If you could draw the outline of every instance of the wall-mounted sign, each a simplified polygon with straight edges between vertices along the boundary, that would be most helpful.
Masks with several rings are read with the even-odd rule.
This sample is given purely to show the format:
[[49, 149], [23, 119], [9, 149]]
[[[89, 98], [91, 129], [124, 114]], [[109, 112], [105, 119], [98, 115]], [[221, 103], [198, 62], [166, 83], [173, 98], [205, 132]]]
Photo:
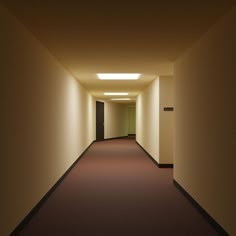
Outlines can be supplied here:
[[174, 111], [174, 107], [164, 107], [164, 111]]

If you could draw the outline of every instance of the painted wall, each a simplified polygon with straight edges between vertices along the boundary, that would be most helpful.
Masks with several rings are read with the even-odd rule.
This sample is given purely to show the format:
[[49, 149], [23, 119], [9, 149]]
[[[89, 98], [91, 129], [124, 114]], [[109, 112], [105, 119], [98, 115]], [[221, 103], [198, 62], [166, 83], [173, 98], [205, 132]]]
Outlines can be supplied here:
[[104, 137], [105, 139], [118, 137], [127, 136], [128, 134], [128, 109], [126, 104], [122, 104], [111, 102], [104, 102]]
[[136, 134], [136, 106], [134, 105], [128, 105], [128, 134]]
[[175, 180], [220, 224], [231, 235], [236, 235], [235, 228], [235, 207], [235, 159], [236, 155], [235, 150], [235, 114], [236, 100], [235, 96], [236, 60], [236, 8], [235, 8], [219, 21], [187, 52], [179, 58], [175, 64], [175, 110], [174, 159], [175, 163], [174, 176]]
[[159, 164], [159, 158], [160, 154], [159, 149], [159, 79], [155, 79], [151, 84], [144, 89], [142, 93], [138, 95], [136, 102], [136, 140]]
[[166, 77], [162, 76], [156, 79], [147, 87], [144, 90], [137, 98], [136, 109], [136, 139], [139, 144], [160, 164], [173, 164], [173, 112], [169, 112], [163, 111], [163, 108], [167, 106], [173, 106], [173, 77], [170, 76]]
[[164, 111], [164, 107], [173, 107], [173, 77], [171, 76], [164, 76], [166, 77], [161, 76], [159, 84], [160, 84], [159, 95], [160, 104], [159, 109], [160, 123], [159, 128], [160, 128], [159, 132], [160, 138], [159, 136], [160, 143], [159, 148], [160, 146], [160, 151], [159, 164], [173, 164], [173, 119], [174, 111]]
[[0, 235], [4, 236], [9, 234], [21, 221], [65, 172], [95, 138], [95, 101], [83, 88], [33, 36], [13, 17], [5, 9], [0, 7], [1, 48], [0, 59], [0, 67], [1, 89], [0, 95], [1, 111], [0, 121], [1, 127], [1, 157], [0, 172], [1, 188]]

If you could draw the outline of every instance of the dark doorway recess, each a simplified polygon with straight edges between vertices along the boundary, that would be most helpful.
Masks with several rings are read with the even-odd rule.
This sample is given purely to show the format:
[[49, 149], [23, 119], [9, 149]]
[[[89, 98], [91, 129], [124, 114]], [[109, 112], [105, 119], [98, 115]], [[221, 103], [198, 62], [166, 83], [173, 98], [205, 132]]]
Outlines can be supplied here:
[[102, 102], [96, 101], [96, 141], [99, 141], [104, 140], [104, 103]]

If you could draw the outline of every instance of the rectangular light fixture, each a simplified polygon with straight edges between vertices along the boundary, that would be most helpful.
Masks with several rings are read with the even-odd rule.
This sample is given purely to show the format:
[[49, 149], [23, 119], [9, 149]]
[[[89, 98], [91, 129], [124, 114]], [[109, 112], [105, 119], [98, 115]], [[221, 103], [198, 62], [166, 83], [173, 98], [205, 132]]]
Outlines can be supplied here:
[[139, 79], [140, 75], [139, 73], [98, 73], [97, 75], [100, 80], [135, 80]]
[[126, 92], [105, 92], [104, 95], [109, 96], [121, 96], [119, 95], [124, 96], [128, 95], [128, 93]]
[[123, 101], [132, 100], [129, 98], [112, 98], [114, 99], [110, 99], [113, 100], [119, 101]]

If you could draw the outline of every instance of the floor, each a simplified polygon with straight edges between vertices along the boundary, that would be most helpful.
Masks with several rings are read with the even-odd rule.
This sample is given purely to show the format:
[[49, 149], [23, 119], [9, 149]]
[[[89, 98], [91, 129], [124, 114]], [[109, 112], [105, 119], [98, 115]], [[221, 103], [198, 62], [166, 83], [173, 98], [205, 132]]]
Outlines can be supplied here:
[[98, 142], [94, 143], [79, 161], [54, 192], [50, 196], [40, 209], [18, 235], [31, 236], [63, 235], [100, 236], [155, 236], [170, 236], [174, 235], [189, 236], [209, 236], [218, 235], [214, 229], [173, 184], [173, 169], [169, 168], [158, 168], [142, 149], [137, 145], [134, 139], [130, 138], [125, 138]]

